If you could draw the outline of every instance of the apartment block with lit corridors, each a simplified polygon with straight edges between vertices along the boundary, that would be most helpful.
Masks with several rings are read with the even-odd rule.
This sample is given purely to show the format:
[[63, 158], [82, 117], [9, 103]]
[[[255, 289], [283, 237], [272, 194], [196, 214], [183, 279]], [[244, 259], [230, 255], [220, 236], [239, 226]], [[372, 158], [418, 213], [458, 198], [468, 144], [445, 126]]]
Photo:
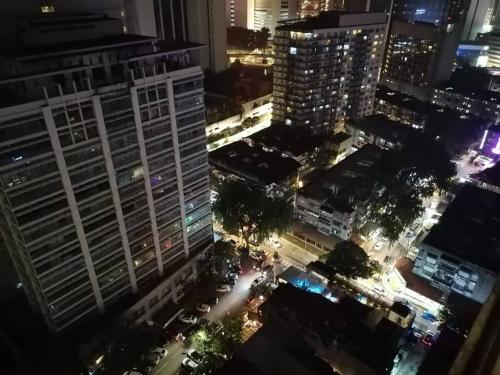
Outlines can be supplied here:
[[190, 54], [202, 46], [191, 43], [168, 44], [155, 38], [122, 33], [121, 21], [100, 15], [61, 17], [55, 15], [24, 22], [24, 46], [3, 53], [0, 57], [3, 73], [0, 82], [0, 229], [31, 305], [42, 314], [52, 331], [62, 331], [96, 315], [103, 314], [119, 301], [131, 300], [135, 303], [156, 288], [173, 290], [169, 297], [175, 299], [175, 289], [185, 276], [196, 272], [194, 258], [214, 242], [210, 212], [203, 92], [203, 75], [200, 67], [192, 64]]
[[273, 82], [273, 121], [293, 126], [305, 126], [314, 133], [331, 133], [342, 130], [346, 119], [363, 117], [372, 114], [377, 80], [382, 63], [387, 17], [385, 13], [353, 13], [323, 12], [317, 17], [311, 17], [304, 20], [284, 22], [276, 30], [274, 41], [275, 49], [275, 58]]

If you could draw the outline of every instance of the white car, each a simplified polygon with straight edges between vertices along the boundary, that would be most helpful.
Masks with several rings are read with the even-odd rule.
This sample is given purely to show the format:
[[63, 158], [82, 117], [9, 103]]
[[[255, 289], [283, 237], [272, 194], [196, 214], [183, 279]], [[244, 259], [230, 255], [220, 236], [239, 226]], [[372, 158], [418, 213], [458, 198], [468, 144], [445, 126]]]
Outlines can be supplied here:
[[249, 252], [249, 256], [255, 260], [260, 261], [264, 260], [265, 254], [263, 251], [252, 250]]
[[274, 247], [279, 248], [281, 247], [281, 243], [276, 239], [275, 238], [271, 238], [270, 241]]
[[204, 313], [208, 313], [209, 312], [211, 308], [210, 305], [202, 303], [201, 303], [196, 306], [196, 310]]
[[261, 284], [265, 281], [265, 277], [262, 275], [259, 276], [255, 279], [253, 281], [251, 285], [251, 287], [255, 287]]
[[182, 366], [186, 367], [187, 368], [194, 369], [198, 367], [200, 365], [191, 359], [192, 358], [186, 357], [182, 362]]
[[168, 353], [167, 349], [159, 347], [158, 347], [153, 350], [153, 353], [157, 354], [159, 357], [164, 358], [166, 357]]
[[190, 324], [195, 324], [197, 320], [197, 317], [193, 315], [181, 314], [180, 316], [179, 314], [178, 320], [185, 323]]
[[227, 273], [225, 278], [227, 279], [231, 279], [238, 280], [238, 276], [239, 277], [237, 273], [233, 272], [229, 272]]
[[231, 286], [230, 286], [226, 284], [222, 284], [217, 287], [216, 291], [220, 293], [226, 293], [231, 291]]
[[384, 243], [383, 241], [379, 241], [375, 244], [374, 248], [375, 250], [379, 250], [383, 247]]

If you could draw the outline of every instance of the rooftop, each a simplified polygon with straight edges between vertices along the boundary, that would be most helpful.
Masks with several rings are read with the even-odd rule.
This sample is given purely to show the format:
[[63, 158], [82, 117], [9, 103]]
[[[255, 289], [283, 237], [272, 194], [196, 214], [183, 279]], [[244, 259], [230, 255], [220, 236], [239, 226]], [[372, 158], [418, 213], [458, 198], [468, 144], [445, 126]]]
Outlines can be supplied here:
[[495, 186], [499, 188], [500, 188], [500, 161], [499, 161], [492, 167], [486, 169], [480, 172], [474, 174], [470, 176], [471, 178], [487, 184]]
[[308, 131], [302, 127], [293, 127], [282, 124], [275, 124], [249, 136], [253, 141], [260, 144], [284, 153], [288, 153], [295, 156], [299, 156], [307, 152], [312, 152], [324, 142], [324, 138], [312, 135]]
[[457, 194], [455, 198], [444, 212], [438, 224], [434, 225], [423, 243], [445, 252], [450, 255], [480, 266], [500, 274], [500, 194], [470, 185], [465, 185]]
[[303, 329], [307, 328], [317, 334], [323, 342], [332, 342], [336, 340], [340, 349], [345, 350], [373, 368], [379, 370], [385, 369], [392, 364], [392, 361], [398, 350], [398, 344], [403, 332], [402, 328], [383, 317], [372, 330], [367, 322], [367, 317], [375, 310], [350, 297], [346, 296], [337, 303], [332, 302], [318, 294], [310, 293], [289, 284], [281, 284], [263, 305], [263, 310], [270, 309], [272, 305], [279, 311], [285, 310], [294, 312], [297, 317], [297, 323], [303, 325]]
[[337, 187], [341, 190], [351, 193], [355, 193], [358, 198], [364, 199], [371, 189], [373, 178], [376, 172], [374, 166], [381, 158], [384, 151], [374, 145], [368, 144], [363, 147], [346, 158], [318, 175], [309, 183], [299, 190], [299, 194], [305, 197], [321, 201], [323, 201], [333, 196], [333, 192], [332, 187]]
[[391, 311], [397, 314], [402, 317], [406, 317], [411, 314], [411, 309], [405, 304], [401, 302], [397, 301], [391, 306], [390, 311]]
[[474, 89], [461, 87], [454, 85], [450, 82], [443, 82], [436, 87], [436, 89], [460, 95], [472, 99], [476, 99], [500, 104], [500, 92], [493, 91], [484, 89]]
[[239, 141], [210, 152], [209, 159], [211, 164], [235, 174], [241, 177], [266, 184], [283, 182], [296, 174], [300, 164], [292, 158], [282, 153], [266, 147], [255, 144], [251, 146], [247, 143], [243, 141]]
[[256, 333], [240, 348], [236, 352], [234, 356], [217, 374], [223, 375], [224, 374], [258, 375], [291, 374], [295, 373], [307, 375], [332, 375], [336, 374], [332, 367], [317, 356], [313, 350], [302, 338], [295, 328], [286, 323], [274, 320], [265, 323], [263, 327]]
[[439, 302], [444, 293], [443, 291], [431, 286], [427, 280], [413, 273], [412, 271], [414, 267], [414, 261], [406, 257], [402, 257], [397, 260], [395, 266], [397, 270], [402, 276], [406, 283], [406, 287], [425, 297], [426, 297], [434, 301]]
[[335, 144], [339, 144], [351, 138], [351, 135], [345, 132], [336, 132], [330, 139], [330, 141]]
[[387, 116], [380, 114], [374, 114], [355, 120], [348, 121], [347, 126], [355, 127], [364, 131], [381, 137], [393, 143], [402, 143], [414, 133], [413, 129], [397, 121], [390, 120]]
[[327, 12], [321, 12], [319, 16], [302, 19], [291, 20], [280, 22], [283, 25], [276, 27], [276, 30], [293, 31], [311, 31], [323, 29], [328, 29], [342, 27], [356, 26], [382, 24], [384, 27], [387, 21], [387, 15], [381, 12], [377, 13], [364, 12], [358, 13], [352, 13], [333, 11], [329, 11]]

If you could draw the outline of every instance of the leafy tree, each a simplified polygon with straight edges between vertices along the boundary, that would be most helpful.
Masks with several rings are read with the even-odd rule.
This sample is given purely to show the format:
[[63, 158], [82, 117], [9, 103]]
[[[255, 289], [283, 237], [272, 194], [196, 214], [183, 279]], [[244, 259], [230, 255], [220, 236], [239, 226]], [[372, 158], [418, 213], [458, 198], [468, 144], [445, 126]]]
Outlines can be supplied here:
[[236, 255], [234, 251], [234, 247], [229, 243], [224, 241], [217, 241], [212, 248], [208, 249], [198, 263], [198, 272], [200, 279], [211, 279], [227, 272], [227, 260], [233, 259]]
[[253, 235], [258, 244], [267, 239], [274, 233], [282, 234], [291, 226], [292, 220], [292, 208], [288, 201], [288, 197], [275, 195], [271, 196], [267, 195], [264, 190], [258, 186], [241, 181], [231, 181], [222, 185], [219, 191], [219, 195], [213, 207], [214, 214], [216, 218], [222, 225], [225, 231], [242, 237], [248, 247], [249, 238]]
[[261, 49], [265, 49], [267, 46], [268, 40], [270, 36], [270, 32], [268, 28], [263, 28], [260, 30], [256, 31], [241, 27], [231, 27], [227, 29], [227, 43], [229, 48], [243, 49], [246, 50], [251, 51], [257, 48]]
[[243, 120], [242, 125], [244, 129], [250, 128], [256, 126], [258, 123], [259, 118], [255, 116], [253, 117], [248, 117]]
[[379, 263], [370, 259], [364, 250], [353, 242], [351, 241], [344, 241], [339, 243], [335, 246], [334, 250], [323, 255], [322, 255], [320, 259], [334, 270], [336, 274], [343, 276], [350, 279], [363, 278], [368, 278], [377, 273], [381, 273], [381, 267]]
[[383, 231], [383, 235], [392, 242], [396, 241], [401, 233], [421, 215], [424, 209], [423, 204], [423, 199], [430, 196], [436, 191], [448, 191], [452, 185], [452, 179], [456, 173], [455, 165], [450, 161], [450, 157], [441, 141], [432, 138], [425, 134], [419, 134], [410, 139], [403, 148], [386, 152], [379, 165], [379, 170], [377, 184], [374, 190], [369, 203], [369, 218], [379, 224]]
[[256, 32], [255, 33], [255, 47], [261, 49], [265, 49], [267, 46], [268, 41], [270, 37], [270, 30], [267, 28], [263, 27], [262, 29]]

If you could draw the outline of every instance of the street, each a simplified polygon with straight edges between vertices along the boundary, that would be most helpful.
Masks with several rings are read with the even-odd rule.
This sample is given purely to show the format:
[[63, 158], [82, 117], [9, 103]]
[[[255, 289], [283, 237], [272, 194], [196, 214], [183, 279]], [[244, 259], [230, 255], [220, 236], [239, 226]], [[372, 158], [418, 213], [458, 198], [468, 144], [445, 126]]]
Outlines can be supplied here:
[[[211, 308], [207, 314], [195, 313], [199, 318], [203, 318], [213, 322], [219, 321], [228, 313], [233, 313], [240, 310], [244, 306], [245, 302], [249, 295], [251, 282], [261, 273], [252, 269], [250, 265], [243, 265], [244, 272], [238, 280], [234, 288], [231, 292], [222, 294], [218, 293], [219, 299], [219, 303]], [[158, 364], [150, 373], [150, 375], [165, 375], [178, 374], [182, 361], [186, 356], [188, 348], [186, 348], [180, 343], [174, 340], [166, 347], [168, 353], [166, 357], [160, 360]], [[193, 300], [189, 305], [195, 305], [202, 300], [202, 296], [197, 295], [200, 300]]]

